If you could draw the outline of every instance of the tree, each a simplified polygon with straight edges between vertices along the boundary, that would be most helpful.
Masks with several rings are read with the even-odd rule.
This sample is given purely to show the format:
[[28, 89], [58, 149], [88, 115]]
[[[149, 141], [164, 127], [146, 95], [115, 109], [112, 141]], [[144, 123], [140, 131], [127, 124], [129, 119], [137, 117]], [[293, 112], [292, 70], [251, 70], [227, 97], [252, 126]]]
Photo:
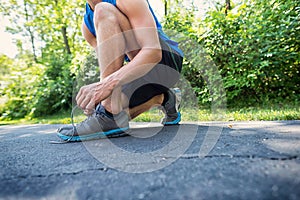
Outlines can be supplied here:
[[[25, 115], [35, 116], [49, 114], [56, 112], [61, 109], [66, 109], [70, 108], [72, 101], [72, 89], [74, 78], [74, 73], [71, 69], [72, 63], [72, 59], [82, 52], [83, 40], [81, 33], [81, 24], [84, 11], [85, 2], [80, 0], [71, 1], [63, 0], [60, 1], [56, 0], [52, 1], [48, 0], [43, 1], [33, 0], [25, 0], [21, 1], [9, 0], [1, 4], [1, 11], [11, 23], [6, 29], [11, 33], [24, 36], [22, 40], [18, 40], [19, 53], [16, 58], [16, 64], [10, 68], [11, 73], [10, 76], [14, 77], [13, 73], [21, 75], [14, 78], [7, 79], [8, 84], [4, 91], [4, 95], [9, 96], [9, 100], [6, 104], [4, 114], [8, 117], [21, 117]], [[22, 48], [29, 40], [31, 44], [31, 53]], [[30, 74], [36, 71], [40, 72], [35, 74], [33, 82], [29, 80]]]
[[[76, 51], [76, 48], [80, 48], [82, 41], [79, 36], [81, 35], [81, 23], [84, 6], [84, 2], [80, 0], [71, 1], [71, 2], [65, 0], [59, 1], [57, 0], [53, 1], [47, 0], [43, 1], [33, 0], [23, 0], [23, 2], [12, 0], [4, 2], [1, 6], [1, 11], [11, 23], [7, 29], [10, 33], [17, 34], [24, 36], [24, 41], [30, 41], [35, 62], [37, 59], [37, 55], [39, 54], [46, 57], [50, 54], [63, 54], [70, 55], [73, 50]], [[37, 43], [41, 44], [37, 47]]]
[[[25, 26], [26, 29], [30, 37], [30, 38], [32, 49], [34, 60], [36, 62], [38, 62], [37, 57], [36, 49], [35, 45], [35, 41], [34, 34], [32, 29], [33, 28], [29, 26]], [[30, 17], [33, 17], [29, 15], [28, 8], [27, 9], [28, 5], [27, 0], [24, 0], [24, 12], [26, 23], [29, 23], [30, 19]]]

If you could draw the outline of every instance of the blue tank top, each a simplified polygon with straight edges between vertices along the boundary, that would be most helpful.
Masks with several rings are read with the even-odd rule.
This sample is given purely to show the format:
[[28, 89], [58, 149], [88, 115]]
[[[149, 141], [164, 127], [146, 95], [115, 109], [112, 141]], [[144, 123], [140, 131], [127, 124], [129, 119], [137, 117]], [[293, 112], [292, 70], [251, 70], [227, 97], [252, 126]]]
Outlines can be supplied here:
[[[163, 40], [174, 50], [180, 55], [183, 57], [183, 53], [180, 48], [179, 50], [178, 43], [172, 40], [163, 32], [162, 27], [162, 26], [155, 15], [153, 10], [149, 4], [149, 8], [154, 18], [158, 31], [159, 37]], [[84, 16], [84, 20], [85, 24], [91, 33], [96, 37], [96, 33], [94, 25], [94, 13], [88, 3], [86, 3], [86, 12]], [[116, 6], [116, 0], [104, 0], [101, 2], [106, 2]]]

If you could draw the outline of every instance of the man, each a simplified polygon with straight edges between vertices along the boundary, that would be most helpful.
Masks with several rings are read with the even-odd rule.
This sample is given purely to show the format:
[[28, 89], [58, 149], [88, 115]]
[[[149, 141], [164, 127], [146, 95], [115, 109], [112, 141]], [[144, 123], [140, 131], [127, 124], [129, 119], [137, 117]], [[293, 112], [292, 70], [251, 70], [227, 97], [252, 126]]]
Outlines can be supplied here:
[[[154, 106], [161, 106], [166, 115], [162, 122], [165, 125], [169, 125], [178, 124], [181, 119], [176, 96], [173, 90], [169, 89], [178, 81], [180, 72], [182, 67], [182, 61], [183, 53], [178, 47], [177, 43], [169, 39], [164, 33], [161, 26], [147, 0], [88, 0], [86, 6], [86, 11], [82, 27], [82, 33], [86, 40], [96, 51], [100, 68], [101, 76], [101, 81], [93, 84], [82, 87], [76, 97], [77, 106], [83, 109], [88, 118], [75, 126], [67, 126], [63, 127], [58, 130], [58, 135], [61, 139], [69, 141], [79, 141], [99, 138], [102, 135], [111, 136], [126, 132], [129, 128], [129, 120], [148, 110]], [[130, 62], [124, 64], [124, 57]]]

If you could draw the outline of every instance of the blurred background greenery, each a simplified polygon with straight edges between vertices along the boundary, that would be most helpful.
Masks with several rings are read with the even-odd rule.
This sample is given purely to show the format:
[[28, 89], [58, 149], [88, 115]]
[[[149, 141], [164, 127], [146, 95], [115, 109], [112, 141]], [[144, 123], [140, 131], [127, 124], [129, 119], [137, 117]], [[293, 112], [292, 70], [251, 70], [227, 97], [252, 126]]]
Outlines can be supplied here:
[[[189, 0], [162, 0], [164, 8], [163, 26], [171, 37], [178, 41], [185, 54], [183, 73], [184, 78], [189, 81], [197, 98], [201, 116], [207, 116], [202, 120], [214, 120], [209, 117], [209, 110], [212, 104], [217, 102], [218, 98], [225, 99], [226, 106], [231, 113], [227, 115], [234, 120], [249, 120], [300, 119], [299, 109], [300, 67], [300, 0], [242, 0], [233, 2], [228, 0], [220, 1], [200, 16], [195, 14], [198, 8]], [[76, 77], [98, 76], [85, 70], [97, 69], [97, 63], [94, 56], [81, 34], [81, 25], [85, 4], [83, 0], [66, 1], [8, 0], [0, 4], [0, 11], [11, 23], [5, 28], [9, 32], [15, 34], [21, 34], [22, 38], [15, 41], [18, 49], [17, 55], [13, 58], [0, 54], [0, 116], [2, 121], [9, 121], [24, 118], [29, 120], [54, 114], [68, 113], [72, 106], [72, 98]], [[265, 109], [269, 110], [264, 118], [232, 117], [239, 112], [243, 114], [245, 110], [253, 116], [253, 110], [257, 113]], [[268, 115], [283, 110], [290, 110], [284, 117], [273, 118]], [[222, 83], [225, 92], [220, 95], [218, 88], [210, 87], [218, 82]], [[23, 47], [25, 41], [31, 45], [30, 50]], [[211, 64], [218, 73], [211, 73]]]

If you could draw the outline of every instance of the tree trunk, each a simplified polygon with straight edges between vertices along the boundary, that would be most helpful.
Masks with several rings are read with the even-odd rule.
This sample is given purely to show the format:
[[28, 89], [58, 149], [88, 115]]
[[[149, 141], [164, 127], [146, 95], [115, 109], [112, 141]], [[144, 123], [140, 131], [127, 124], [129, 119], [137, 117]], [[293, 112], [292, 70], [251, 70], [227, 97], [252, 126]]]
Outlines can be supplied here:
[[166, 17], [168, 14], [168, 0], [164, 0], [164, 11]]
[[226, 0], [225, 14], [226, 15], [227, 15], [229, 10], [231, 10], [231, 5], [230, 0]]
[[71, 54], [71, 52], [68, 39], [67, 32], [67, 27], [65, 26], [64, 25], [61, 29], [64, 41], [65, 48], [68, 54]]
[[[34, 37], [33, 31], [31, 30], [30, 26], [25, 26], [25, 27], [29, 34], [32, 48], [34, 59], [34, 61], [37, 63], [38, 62], [36, 54], [35, 42]], [[27, 8], [27, 4], [26, 0], [24, 0], [24, 9], [26, 22], [29, 22], [29, 16]]]

